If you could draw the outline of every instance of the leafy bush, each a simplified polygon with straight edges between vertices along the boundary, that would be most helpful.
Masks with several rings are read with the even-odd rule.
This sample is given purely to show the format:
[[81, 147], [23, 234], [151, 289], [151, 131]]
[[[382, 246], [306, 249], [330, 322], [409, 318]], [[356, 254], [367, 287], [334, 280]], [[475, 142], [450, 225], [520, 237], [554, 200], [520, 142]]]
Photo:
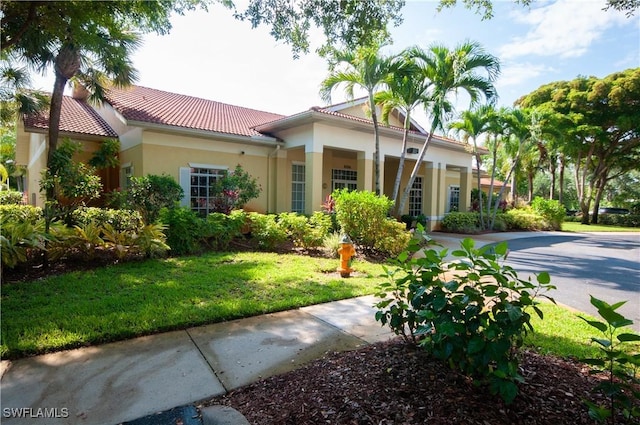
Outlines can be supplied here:
[[41, 208], [29, 205], [22, 205], [10, 204], [8, 205], [0, 205], [0, 227], [1, 227], [9, 223], [14, 223], [27, 222], [34, 224], [44, 216]]
[[155, 223], [158, 219], [162, 208], [173, 208], [180, 200], [183, 196], [183, 190], [173, 177], [165, 174], [161, 175], [149, 175], [142, 177], [132, 177], [129, 188], [119, 193], [114, 194], [112, 201], [119, 207], [139, 211], [145, 224]]
[[374, 246], [375, 249], [389, 256], [394, 257], [407, 249], [412, 236], [410, 232], [406, 231], [406, 227], [404, 223], [396, 221], [395, 219], [387, 219], [381, 223], [380, 236]]
[[278, 223], [286, 232], [289, 238], [293, 241], [294, 245], [307, 249], [316, 248], [322, 245], [325, 237], [328, 233], [332, 225], [331, 218], [328, 214], [320, 212], [316, 212], [310, 218], [296, 213], [280, 213], [278, 216]]
[[213, 211], [228, 214], [235, 209], [240, 209], [249, 201], [258, 197], [262, 189], [258, 183], [256, 178], [254, 178], [238, 164], [235, 169], [213, 183], [211, 187], [211, 206]]
[[528, 230], [532, 231], [539, 230], [552, 230], [553, 226], [546, 219], [529, 207], [524, 207], [526, 208], [513, 209], [506, 212], [503, 216], [509, 230]]
[[589, 400], [583, 400], [589, 408], [590, 417], [602, 422], [609, 418], [615, 423], [616, 412], [620, 412], [626, 421], [640, 417], [640, 409], [634, 405], [633, 399], [640, 400], [640, 392], [637, 388], [640, 382], [635, 373], [640, 367], [640, 354], [633, 355], [623, 349], [627, 342], [640, 342], [640, 334], [619, 331], [633, 324], [633, 321], [615, 311], [626, 302], [619, 302], [612, 305], [591, 296], [591, 302], [605, 322], [589, 320], [579, 316], [583, 320], [603, 334], [598, 338], [591, 338], [592, 342], [598, 344], [603, 357], [582, 359], [586, 363], [598, 368], [592, 373], [604, 373], [608, 379], [601, 382], [595, 389], [605, 394], [609, 406], [599, 406]]
[[64, 246], [63, 249], [74, 248], [79, 250], [87, 260], [92, 260], [95, 256], [96, 248], [99, 247], [105, 246], [106, 242], [102, 237], [103, 231], [102, 225], [97, 223], [94, 221], [90, 221], [87, 223], [83, 223], [79, 226], [77, 225], [72, 229], [74, 230], [73, 235], [69, 238], [70, 246]]
[[203, 235], [202, 229], [204, 224], [203, 219], [198, 216], [198, 214], [187, 207], [181, 207], [179, 208], [163, 208], [160, 212], [159, 218], [161, 223], [165, 225], [166, 242], [169, 246], [173, 255], [181, 255], [194, 253], [201, 251], [201, 246], [200, 241]]
[[44, 220], [39, 220], [35, 223], [28, 221], [3, 223], [0, 236], [0, 254], [2, 265], [10, 268], [14, 268], [19, 264], [27, 261], [28, 255], [28, 250], [33, 249], [44, 250], [47, 237], [44, 231]]
[[104, 237], [105, 245], [115, 253], [116, 257], [120, 260], [124, 259], [130, 251], [135, 235], [135, 234], [126, 230], [118, 230], [108, 223], [105, 223], [102, 227]]
[[231, 241], [235, 238], [241, 235], [241, 230], [245, 222], [245, 218], [244, 214], [236, 214], [210, 213], [203, 222], [203, 235], [206, 244], [213, 249], [219, 250], [223, 250], [228, 248]]
[[545, 219], [549, 223], [553, 230], [561, 230], [562, 223], [566, 215], [566, 209], [559, 201], [551, 199], [547, 199], [540, 197], [535, 197], [531, 204], [531, 208]]
[[24, 196], [22, 192], [10, 190], [0, 190], [0, 205], [19, 205], [23, 204]]
[[540, 291], [553, 288], [547, 273], [539, 273], [536, 283], [518, 278], [515, 269], [501, 264], [507, 252], [506, 242], [493, 247], [475, 248], [473, 240], [467, 238], [461, 242], [461, 250], [452, 251], [452, 255], [463, 260], [455, 262], [445, 262], [448, 251], [426, 250], [424, 258], [411, 258], [418, 245], [412, 245], [410, 251], [399, 256], [394, 270], [384, 267], [388, 280], [379, 286], [376, 320], [389, 327], [408, 342], [418, 344], [438, 359], [489, 386], [490, 391], [509, 403], [516, 397], [518, 389], [516, 383], [523, 380], [518, 371], [518, 362], [514, 349], [521, 346], [528, 329], [532, 328], [527, 310], [530, 306], [542, 318], [542, 313], [534, 299]]
[[276, 215], [272, 214], [260, 214], [252, 211], [248, 216], [250, 221], [251, 231], [251, 236], [257, 243], [260, 248], [267, 250], [272, 250], [282, 245], [287, 239], [287, 233], [276, 221]]
[[[344, 189], [334, 192], [332, 196], [335, 201], [336, 218], [343, 232], [349, 235], [354, 243], [367, 250], [375, 250], [377, 246], [381, 244], [382, 239], [389, 236], [389, 226], [385, 224], [388, 212], [394, 203], [385, 196], [377, 196], [373, 193], [368, 191], [350, 191]], [[383, 242], [384, 246], [389, 246], [388, 242]], [[402, 245], [402, 240], [397, 242]]]
[[107, 223], [119, 231], [127, 230], [125, 231], [138, 232], [143, 226], [143, 222], [142, 217], [138, 211], [122, 209], [115, 209], [91, 207], [80, 207], [72, 212], [71, 217], [72, 225], [83, 226], [93, 222], [100, 227]]
[[477, 233], [480, 229], [479, 214], [475, 212], [451, 212], [446, 214], [441, 224], [443, 230], [455, 233], [465, 233], [470, 234]]
[[620, 226], [623, 227], [640, 227], [640, 215], [628, 214], [599, 214], [598, 219], [599, 224]]
[[170, 248], [166, 243], [165, 226], [160, 224], [149, 224], [141, 228], [139, 232], [134, 235], [132, 242], [132, 247], [136, 252], [140, 252], [147, 258], [154, 258], [163, 257]]

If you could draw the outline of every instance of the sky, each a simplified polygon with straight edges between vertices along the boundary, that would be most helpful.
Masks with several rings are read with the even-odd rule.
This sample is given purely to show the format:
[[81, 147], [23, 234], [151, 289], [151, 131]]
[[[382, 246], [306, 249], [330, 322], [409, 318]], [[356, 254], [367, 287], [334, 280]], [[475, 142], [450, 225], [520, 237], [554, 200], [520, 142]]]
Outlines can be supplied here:
[[[614, 72], [640, 66], [640, 12], [629, 18], [617, 11], [604, 11], [605, 0], [535, 0], [530, 9], [509, 0], [494, 0], [494, 18], [482, 21], [481, 16], [461, 6], [436, 12], [437, 1], [408, 0], [402, 12], [405, 21], [399, 26], [391, 29], [393, 44], [386, 49], [388, 54], [396, 53], [409, 46], [417, 45], [425, 48], [434, 43], [443, 44], [451, 48], [466, 40], [477, 41], [490, 53], [500, 58], [502, 72], [496, 83], [499, 96], [498, 106], [512, 106], [516, 99], [547, 83], [584, 76], [604, 77]], [[249, 23], [236, 20], [230, 11], [219, 5], [213, 5], [208, 12], [192, 12], [172, 18], [173, 30], [166, 36], [144, 35], [144, 45], [134, 54], [133, 62], [139, 73], [138, 85], [286, 115], [302, 112], [313, 106], [325, 105], [319, 94], [320, 83], [329, 74], [326, 62], [313, 51], [319, 46], [318, 30], [313, 34], [311, 52], [294, 60], [290, 47], [272, 38], [267, 27], [252, 29]], [[49, 75], [35, 80], [35, 87], [52, 91], [53, 78]], [[332, 104], [346, 100], [343, 89], [333, 91]], [[464, 98], [460, 98], [457, 107], [460, 112], [468, 107]], [[423, 127], [428, 127], [427, 117], [418, 116], [417, 120]]]

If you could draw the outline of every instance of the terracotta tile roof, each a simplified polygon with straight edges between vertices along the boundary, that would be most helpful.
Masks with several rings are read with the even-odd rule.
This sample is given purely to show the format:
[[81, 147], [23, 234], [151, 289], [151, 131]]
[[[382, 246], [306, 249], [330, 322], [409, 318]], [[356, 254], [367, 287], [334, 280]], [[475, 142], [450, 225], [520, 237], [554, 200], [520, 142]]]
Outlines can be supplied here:
[[208, 131], [247, 136], [258, 136], [263, 135], [251, 127], [281, 118], [285, 115], [272, 113], [231, 105], [209, 100], [138, 86], [131, 86], [125, 89], [111, 88], [107, 93], [106, 99], [126, 120]]
[[[91, 106], [84, 101], [74, 99], [68, 96], [63, 96], [60, 124], [59, 128], [60, 132], [90, 135], [106, 137], [113, 137], [117, 138], [118, 134], [109, 126]], [[36, 114], [24, 116], [24, 124], [26, 128], [48, 130], [49, 126], [49, 109]]]
[[[486, 186], [489, 187], [491, 183], [491, 179], [482, 177], [480, 180], [482, 186]], [[504, 186], [504, 182], [498, 180], [494, 180], [494, 188], [499, 188], [503, 186]], [[505, 186], [510, 187], [509, 183]]]

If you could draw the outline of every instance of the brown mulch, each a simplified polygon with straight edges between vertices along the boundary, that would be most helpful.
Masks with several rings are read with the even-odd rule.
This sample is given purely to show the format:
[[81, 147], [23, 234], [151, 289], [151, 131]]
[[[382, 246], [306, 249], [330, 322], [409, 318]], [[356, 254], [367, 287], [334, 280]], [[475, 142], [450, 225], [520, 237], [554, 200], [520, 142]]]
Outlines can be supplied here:
[[[491, 395], [487, 388], [478, 387], [468, 378], [452, 370], [440, 362], [432, 359], [422, 350], [413, 348], [398, 338], [388, 342], [374, 344], [355, 351], [334, 353], [294, 371], [265, 379], [203, 403], [201, 407], [216, 404], [230, 406], [244, 415], [251, 424], [271, 425], [340, 424], [375, 424], [380, 425], [399, 424], [479, 424], [483, 425], [594, 424], [582, 399], [603, 403], [602, 396], [593, 392], [599, 378], [588, 374], [587, 366], [573, 361], [538, 354], [532, 351], [522, 351], [520, 361], [521, 373], [527, 381], [519, 386], [519, 394], [513, 403], [507, 406], [496, 396]], [[616, 424], [631, 423], [620, 417]]]

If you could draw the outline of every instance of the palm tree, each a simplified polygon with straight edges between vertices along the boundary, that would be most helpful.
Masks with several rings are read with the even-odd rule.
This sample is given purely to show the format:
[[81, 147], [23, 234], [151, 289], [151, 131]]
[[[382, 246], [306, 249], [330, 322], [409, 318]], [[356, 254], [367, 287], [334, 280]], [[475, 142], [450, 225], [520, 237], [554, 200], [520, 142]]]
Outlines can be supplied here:
[[[419, 171], [427, 149], [435, 131], [444, 128], [445, 124], [454, 111], [453, 105], [450, 96], [461, 90], [467, 93], [470, 98], [470, 105], [475, 106], [483, 96], [488, 103], [493, 103], [498, 97], [493, 83], [499, 74], [500, 70], [499, 60], [494, 56], [486, 53], [478, 43], [466, 41], [451, 50], [441, 45], [433, 45], [426, 51], [416, 47], [410, 49], [410, 54], [425, 65], [426, 77], [431, 83], [430, 89], [423, 100], [422, 104], [431, 117], [431, 128], [420, 151], [416, 162], [402, 196], [397, 211], [403, 211], [412, 186]], [[477, 71], [484, 71], [487, 75], [480, 75]]]
[[[404, 113], [402, 148], [392, 194], [392, 199], [394, 203], [394, 208], [397, 208], [397, 200], [406, 158], [406, 151], [408, 135], [411, 124], [411, 114], [422, 102], [432, 84], [426, 76], [426, 69], [411, 56], [408, 51], [404, 51], [392, 60], [391, 73], [386, 83], [387, 90], [378, 93], [375, 97], [376, 103], [382, 105], [382, 121], [388, 124], [390, 113], [396, 109], [401, 109]], [[399, 215], [400, 211], [396, 209], [394, 214]]]
[[490, 115], [493, 111], [493, 107], [488, 105], [484, 105], [475, 110], [469, 110], [463, 111], [460, 115], [460, 120], [450, 124], [449, 128], [457, 135], [462, 135], [462, 140], [469, 144], [471, 141], [474, 156], [476, 161], [476, 166], [478, 170], [477, 175], [477, 185], [479, 196], [479, 211], [481, 228], [485, 228], [483, 199], [481, 185], [481, 176], [482, 156], [478, 148], [478, 137], [488, 132], [491, 128]]
[[[334, 88], [340, 85], [344, 85], [347, 96], [350, 100], [354, 98], [354, 89], [359, 88], [366, 90], [374, 128], [375, 154], [374, 158], [375, 178], [375, 194], [380, 195], [380, 157], [379, 126], [374, 96], [377, 90], [383, 87], [390, 73], [391, 61], [388, 57], [381, 55], [380, 50], [383, 45], [378, 43], [370, 46], [362, 46], [354, 50], [334, 51], [332, 59], [335, 62], [329, 75], [321, 84], [320, 93], [324, 101], [331, 103], [331, 94]], [[335, 69], [342, 64], [345, 69]]]

